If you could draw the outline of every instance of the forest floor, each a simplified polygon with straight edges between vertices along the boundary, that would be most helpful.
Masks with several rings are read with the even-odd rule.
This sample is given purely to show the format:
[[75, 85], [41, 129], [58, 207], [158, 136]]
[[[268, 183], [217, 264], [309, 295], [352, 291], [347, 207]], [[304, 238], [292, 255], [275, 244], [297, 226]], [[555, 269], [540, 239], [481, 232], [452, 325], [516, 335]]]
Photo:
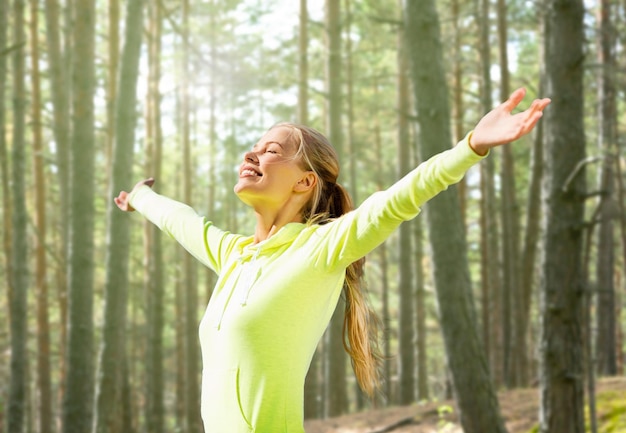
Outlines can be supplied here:
[[[306, 433], [462, 433], [453, 401], [441, 401], [402, 407], [391, 407], [322, 420], [312, 420], [304, 422]], [[626, 433], [626, 377], [600, 379], [597, 384], [597, 416], [600, 433]], [[499, 402], [509, 433], [528, 433], [536, 430], [538, 423], [539, 391], [535, 388], [506, 391], [499, 393]]]

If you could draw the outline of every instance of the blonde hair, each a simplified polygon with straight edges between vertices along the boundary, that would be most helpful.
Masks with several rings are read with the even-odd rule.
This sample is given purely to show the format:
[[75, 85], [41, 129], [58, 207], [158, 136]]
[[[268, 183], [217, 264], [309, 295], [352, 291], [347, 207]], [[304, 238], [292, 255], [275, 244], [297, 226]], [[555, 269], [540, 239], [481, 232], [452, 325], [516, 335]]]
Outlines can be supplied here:
[[[353, 368], [360, 387], [371, 398], [380, 386], [380, 370], [382, 357], [378, 345], [378, 332], [380, 325], [380, 320], [368, 303], [363, 290], [363, 269], [365, 258], [351, 263], [347, 269], [343, 290], [346, 302], [343, 329], [343, 342], [346, 352], [350, 355]], [[317, 177], [317, 182], [311, 199], [303, 210], [304, 221], [310, 224], [324, 224], [337, 218], [353, 209], [353, 204], [349, 194], [337, 181], [339, 173], [339, 165], [337, 153], [324, 135], [312, 128], [291, 123], [280, 123], [271, 128], [286, 127], [291, 129], [293, 138], [298, 146], [296, 157], [301, 161], [305, 169], [313, 171]]]

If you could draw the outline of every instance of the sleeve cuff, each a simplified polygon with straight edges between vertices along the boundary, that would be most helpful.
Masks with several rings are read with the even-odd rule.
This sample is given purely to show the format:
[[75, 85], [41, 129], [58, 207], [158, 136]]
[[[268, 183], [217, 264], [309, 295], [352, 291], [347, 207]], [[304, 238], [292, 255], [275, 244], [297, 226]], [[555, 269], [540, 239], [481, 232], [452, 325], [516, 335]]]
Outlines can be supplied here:
[[483, 158], [487, 157], [490, 153], [490, 149], [488, 149], [486, 153], [482, 155], [476, 152], [470, 143], [474, 131], [472, 129], [466, 136], [463, 141], [466, 141], [467, 145], [473, 154], [477, 156], [482, 159]]

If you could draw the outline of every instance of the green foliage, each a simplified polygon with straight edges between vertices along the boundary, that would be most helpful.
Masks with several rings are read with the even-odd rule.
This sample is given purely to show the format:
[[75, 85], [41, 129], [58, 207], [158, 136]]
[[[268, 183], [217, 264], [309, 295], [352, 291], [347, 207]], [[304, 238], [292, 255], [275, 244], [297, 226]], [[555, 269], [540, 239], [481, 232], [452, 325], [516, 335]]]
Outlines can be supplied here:
[[455, 425], [448, 420], [448, 416], [454, 413], [453, 407], [449, 405], [442, 405], [437, 407], [437, 411], [439, 419], [437, 424], [438, 428], [438, 431], [443, 432], [450, 430]]
[[622, 433], [626, 432], [626, 401], [623, 390], [618, 391], [610, 391], [599, 393], [597, 397], [598, 415], [598, 424], [600, 433]]

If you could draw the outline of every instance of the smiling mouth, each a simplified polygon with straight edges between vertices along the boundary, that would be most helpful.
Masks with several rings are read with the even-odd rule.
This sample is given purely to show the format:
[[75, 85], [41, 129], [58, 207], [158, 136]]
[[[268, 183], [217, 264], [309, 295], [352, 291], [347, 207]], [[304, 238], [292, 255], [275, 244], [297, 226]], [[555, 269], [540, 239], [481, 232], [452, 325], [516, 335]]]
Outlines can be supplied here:
[[251, 177], [249, 176], [257, 177], [261, 177], [262, 175], [254, 170], [250, 169], [245, 169], [240, 172], [240, 177]]

